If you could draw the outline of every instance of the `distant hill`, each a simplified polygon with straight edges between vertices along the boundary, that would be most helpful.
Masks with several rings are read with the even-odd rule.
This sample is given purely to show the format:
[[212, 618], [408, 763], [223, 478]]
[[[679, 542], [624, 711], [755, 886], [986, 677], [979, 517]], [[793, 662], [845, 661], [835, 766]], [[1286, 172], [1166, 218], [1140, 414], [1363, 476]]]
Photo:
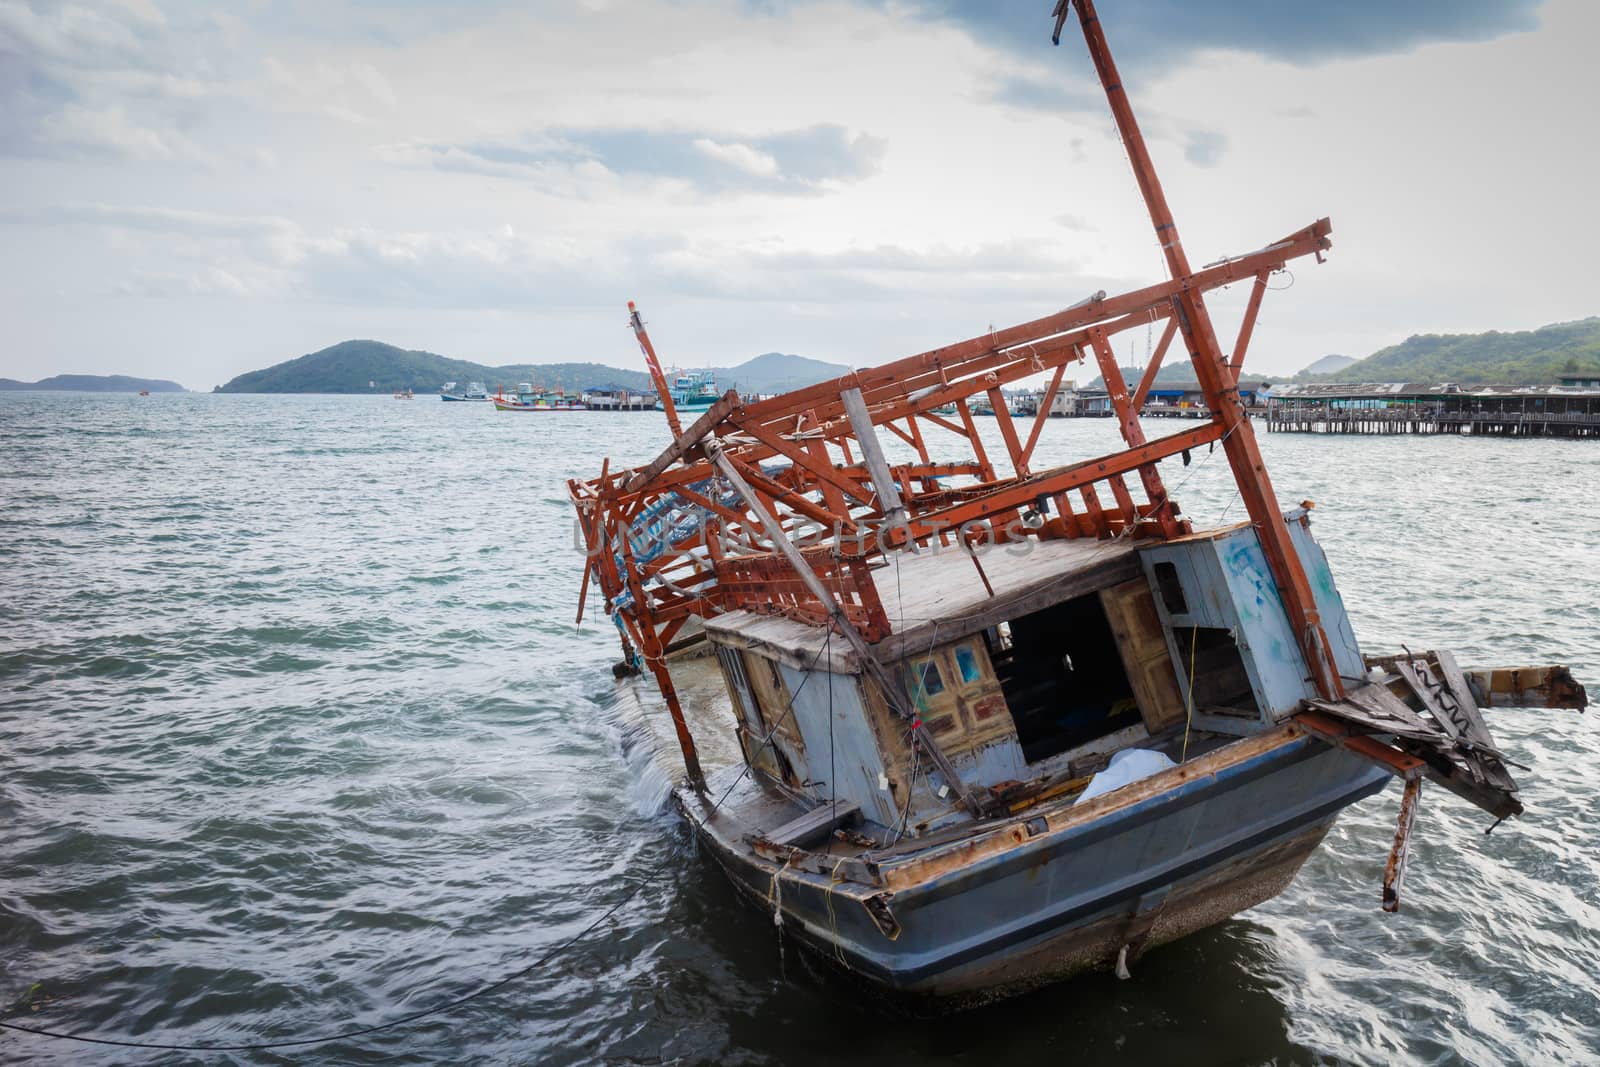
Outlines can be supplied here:
[[[377, 341], [351, 340], [260, 370], [241, 374], [213, 391], [223, 393], [383, 393], [406, 388], [420, 393], [438, 390], [445, 381], [483, 381], [491, 390], [500, 385], [510, 387], [524, 380], [544, 387], [577, 390], [605, 384], [641, 391], [651, 388], [647, 372], [594, 363], [517, 364], [492, 367], [423, 351], [407, 350]], [[763, 354], [733, 368], [717, 368], [719, 387], [759, 393], [779, 392], [839, 376], [849, 371], [845, 366], [775, 352]]]
[[184, 386], [172, 381], [136, 378], [120, 375], [68, 375], [55, 375], [32, 383], [0, 378], [0, 391], [37, 390], [41, 391], [108, 392], [138, 392], [145, 389], [151, 392], [185, 392]]
[[1297, 372], [1296, 377], [1315, 375], [1330, 375], [1342, 370], [1358, 362], [1356, 358], [1335, 354], [1329, 354], [1315, 361]]
[[779, 393], [839, 377], [849, 372], [849, 367], [795, 355], [770, 352], [755, 357], [735, 367], [717, 369], [719, 387], [737, 388], [743, 393]]
[[[1172, 383], [1194, 381], [1195, 376], [1191, 362], [1186, 357], [1170, 361], [1164, 361], [1157, 373], [1156, 383]], [[1142, 379], [1145, 369], [1131, 366], [1121, 366], [1120, 370], [1127, 385], [1133, 390]], [[1103, 376], [1097, 376], [1081, 388], [1096, 390], [1105, 388]], [[1083, 366], [1090, 367], [1095, 365], [1092, 360], [1087, 360]]]
[[1495, 383], [1502, 384], [1555, 383], [1560, 375], [1600, 370], [1600, 316], [1581, 320], [1548, 325], [1532, 331], [1442, 335], [1432, 334], [1413, 336], [1318, 380], [1326, 381]]
[[509, 388], [524, 380], [548, 388], [582, 389], [593, 385], [612, 384], [641, 391], [649, 383], [646, 373], [594, 363], [516, 364], [493, 367], [422, 351], [402, 349], [376, 340], [350, 340], [267, 368], [240, 375], [213, 391], [223, 393], [367, 393], [411, 389], [418, 392], [436, 391], [447, 381], [482, 381], [492, 390], [501, 384]]
[[[1164, 362], [1158, 371], [1154, 385], [1164, 387], [1173, 387], [1186, 384], [1195, 385], [1197, 381], [1192, 362], [1185, 357]], [[1144, 369], [1131, 366], [1121, 366], [1120, 370], [1130, 391], [1134, 390], [1143, 377]], [[1252, 374], [1247, 367], [1241, 377], [1241, 384], [1266, 383], [1285, 380], [1280, 376]], [[1104, 389], [1104, 378], [1098, 376], [1082, 388], [1089, 389]]]

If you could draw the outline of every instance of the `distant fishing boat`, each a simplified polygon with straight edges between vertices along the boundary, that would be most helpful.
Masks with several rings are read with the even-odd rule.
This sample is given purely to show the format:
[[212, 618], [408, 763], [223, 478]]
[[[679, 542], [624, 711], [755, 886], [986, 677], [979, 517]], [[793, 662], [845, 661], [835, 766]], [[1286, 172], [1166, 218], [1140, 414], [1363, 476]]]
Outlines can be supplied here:
[[413, 391], [409, 388], [402, 390], [394, 390], [393, 398], [397, 400], [406, 400], [413, 399]]
[[147, 397], [150, 395], [150, 391], [147, 389], [141, 389], [138, 395], [143, 397]]
[[[711, 407], [720, 397], [717, 386], [714, 370], [708, 368], [700, 371], [676, 371], [670, 389], [671, 398], [677, 410], [685, 412], [703, 412]], [[664, 402], [657, 399], [656, 410], [665, 410]]]
[[530, 383], [519, 383], [514, 397], [508, 397], [501, 393], [492, 398], [496, 411], [543, 412], [584, 411], [587, 407], [578, 396], [567, 396], [561, 388], [550, 391], [537, 389]]
[[440, 392], [441, 401], [453, 402], [487, 401], [489, 398], [485, 387], [481, 382], [470, 382], [465, 390], [457, 390], [457, 382], [451, 381], [444, 384]]

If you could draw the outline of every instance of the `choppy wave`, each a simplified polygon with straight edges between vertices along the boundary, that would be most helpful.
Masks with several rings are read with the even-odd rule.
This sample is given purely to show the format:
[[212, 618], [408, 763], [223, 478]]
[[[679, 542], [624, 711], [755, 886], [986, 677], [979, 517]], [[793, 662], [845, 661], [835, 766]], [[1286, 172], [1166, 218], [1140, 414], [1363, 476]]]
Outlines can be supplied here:
[[[1536, 711], [1499, 714], [1496, 730], [1525, 773], [1529, 817], [1487, 836], [1474, 808], [1428, 793], [1401, 914], [1376, 907], [1395, 798], [1375, 797], [1348, 814], [1288, 893], [1247, 915], [1147, 956], [1130, 983], [1093, 976], [957, 1018], [907, 1021], [780, 948], [771, 921], [743, 910], [713, 865], [696, 853], [665, 802], [677, 765], [651, 689], [610, 680], [616, 639], [603, 624], [572, 628], [578, 580], [563, 484], [609, 454], [626, 461], [654, 454], [662, 429], [653, 414], [512, 420], [475, 406], [326, 398], [21, 396], [0, 396], [0, 868], [0, 1005], [7, 1018], [151, 1041], [287, 1040], [414, 1011], [522, 966], [628, 895], [615, 919], [533, 976], [438, 1021], [314, 1050], [311, 1062], [905, 1062], [1591, 1062], [1600, 1057], [1600, 833], [1591, 817], [1600, 741], [1593, 719]], [[1282, 498], [1317, 500], [1316, 525], [1367, 647], [1453, 647], [1466, 662], [1569, 661], [1592, 685], [1600, 680], [1600, 618], [1586, 580], [1600, 554], [1600, 515], [1574, 488], [1600, 485], [1600, 448], [1589, 442], [1265, 437]], [[1222, 461], [1200, 458], [1178, 497], [1197, 522], [1240, 516]], [[169, 1061], [0, 1033], [0, 1058], [61, 1064]], [[1051, 422], [1040, 444], [1040, 463], [1109, 450], [1109, 423]], [[703, 747], [709, 762], [737, 758], [712, 721]], [[193, 1062], [259, 1062], [217, 1054]]]

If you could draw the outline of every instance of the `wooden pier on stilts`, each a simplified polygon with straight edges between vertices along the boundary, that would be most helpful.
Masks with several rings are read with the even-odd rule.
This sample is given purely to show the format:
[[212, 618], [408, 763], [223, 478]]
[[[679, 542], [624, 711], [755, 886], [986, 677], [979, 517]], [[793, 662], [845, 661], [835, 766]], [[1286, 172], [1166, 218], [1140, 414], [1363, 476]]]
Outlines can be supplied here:
[[1275, 387], [1268, 401], [1265, 421], [1268, 432], [1387, 435], [1410, 434], [1443, 434], [1515, 437], [1600, 437], [1600, 388], [1557, 385], [1528, 386], [1389, 383], [1292, 384]]

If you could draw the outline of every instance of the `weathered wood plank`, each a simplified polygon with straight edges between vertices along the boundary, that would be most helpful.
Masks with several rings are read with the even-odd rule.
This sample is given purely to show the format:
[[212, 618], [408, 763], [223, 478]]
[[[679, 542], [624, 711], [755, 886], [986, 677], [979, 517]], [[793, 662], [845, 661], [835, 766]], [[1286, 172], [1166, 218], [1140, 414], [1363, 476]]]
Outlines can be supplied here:
[[827, 877], [840, 884], [837, 889], [841, 896], [854, 897], [860, 895], [852, 890], [852, 885], [878, 888], [886, 884], [877, 864], [857, 857], [839, 857], [826, 853], [812, 852], [797, 848], [775, 845], [761, 837], [750, 837], [748, 843], [755, 854], [771, 862], [784, 865], [793, 870]]
[[1466, 733], [1474, 751], [1466, 762], [1476, 771], [1481, 772], [1493, 786], [1515, 793], [1517, 786], [1505, 766], [1503, 760], [1472, 693], [1471, 689], [1452, 653], [1445, 651], [1433, 652], [1443, 680], [1457, 701], [1462, 717], [1467, 724]]
[[859, 822], [861, 817], [861, 808], [856, 802], [843, 799], [837, 799], [829, 803], [825, 803], [779, 826], [758, 835], [767, 842], [781, 848], [809, 848], [827, 839], [836, 829]]

